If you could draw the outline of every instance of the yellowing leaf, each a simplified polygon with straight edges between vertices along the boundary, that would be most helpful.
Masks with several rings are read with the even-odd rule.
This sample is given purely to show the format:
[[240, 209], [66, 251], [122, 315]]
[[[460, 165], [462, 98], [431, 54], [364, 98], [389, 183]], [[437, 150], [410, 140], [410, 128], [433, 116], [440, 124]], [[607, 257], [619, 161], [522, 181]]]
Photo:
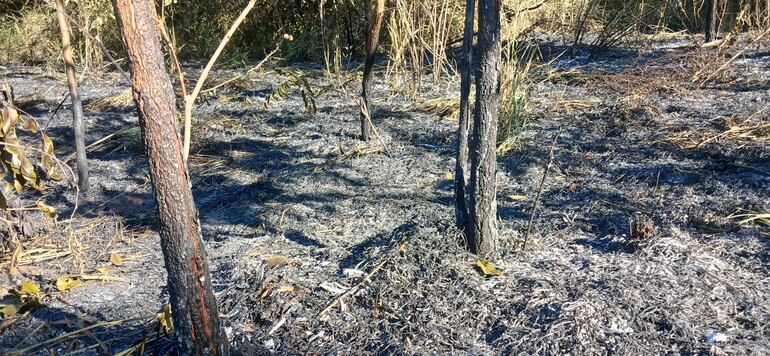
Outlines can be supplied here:
[[485, 259], [481, 258], [476, 261], [476, 265], [486, 277], [497, 277], [502, 276], [502, 272], [495, 267], [494, 265]]
[[18, 111], [9, 106], [5, 106], [0, 116], [2, 116], [2, 121], [0, 124], [0, 134], [7, 135], [13, 128], [19, 120], [19, 116]]
[[23, 282], [21, 290], [22, 294], [33, 295], [31, 296], [37, 295], [40, 291], [38, 287], [34, 282], [30, 281]]
[[444, 179], [449, 181], [454, 180], [454, 174], [451, 172], [447, 172], [444, 178]]
[[172, 311], [171, 306], [172, 305], [168, 304], [164, 311], [158, 314], [159, 323], [163, 330], [167, 333], [171, 333], [173, 330], [172, 315]]
[[57, 278], [56, 283], [57, 289], [62, 292], [69, 290], [78, 286], [82, 285], [83, 283], [82, 279], [78, 276], [64, 276]]
[[110, 261], [113, 265], [118, 266], [120, 266], [124, 264], [123, 258], [120, 253], [114, 252], [110, 255]]
[[37, 133], [39, 129], [37, 122], [32, 118], [25, 119], [22, 125], [22, 129], [29, 132], [33, 134]]
[[42, 138], [44, 146], [43, 150], [43, 154], [41, 158], [41, 165], [50, 179], [58, 180], [60, 178], [57, 167], [54, 163], [54, 147], [53, 142], [50, 137], [45, 134], [42, 134]]
[[37, 204], [38, 209], [50, 218], [55, 218], [58, 214], [55, 208], [48, 205], [44, 202], [40, 200]]
[[291, 292], [295, 290], [295, 287], [291, 285], [284, 285], [274, 291], [274, 293], [278, 293]]
[[515, 201], [524, 200], [528, 199], [526, 195], [515, 195], [511, 194], [513, 195], [507, 195], [506, 197], [507, 199]]
[[20, 311], [21, 307], [16, 299], [12, 299], [10, 300], [0, 301], [0, 311], [5, 319], [9, 318], [14, 316]]

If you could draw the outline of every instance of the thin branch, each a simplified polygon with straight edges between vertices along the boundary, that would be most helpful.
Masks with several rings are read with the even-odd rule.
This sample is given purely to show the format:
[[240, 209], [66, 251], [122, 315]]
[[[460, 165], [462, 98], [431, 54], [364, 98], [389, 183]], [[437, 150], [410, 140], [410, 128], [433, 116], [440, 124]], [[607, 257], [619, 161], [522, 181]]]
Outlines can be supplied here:
[[554, 154], [554, 150], [559, 137], [562, 131], [562, 127], [560, 127], [553, 140], [550, 149], [548, 162], [544, 173], [542, 178], [532, 207], [530, 217], [527, 226], [523, 241], [522, 247], [522, 251], [525, 250], [538, 205], [539, 201], [544, 185], [547, 176], [549, 172], [552, 165]]
[[158, 25], [161, 31], [162, 37], [166, 44], [168, 48], [174, 63], [176, 71], [177, 71], [183, 98], [187, 98], [186, 82], [183, 68], [178, 58], [176, 45], [171, 39], [166, 28], [165, 23], [165, 17], [158, 18]]
[[284, 41], [280, 41], [274, 50], [270, 52], [256, 65], [245, 72], [237, 75], [214, 86], [210, 88], [204, 90], [201, 92], [206, 93], [212, 91], [231, 83], [239, 79], [252, 73], [262, 67], [262, 65], [270, 59], [274, 54], [278, 52], [283, 42]]
[[185, 97], [184, 135], [183, 148], [183, 156], [185, 163], [189, 155], [191, 135], [192, 107], [204, 84], [213, 66], [221, 54], [224, 48], [239, 26], [245, 19], [248, 14], [256, 4], [256, 0], [250, 0], [239, 16], [234, 22], [226, 34], [222, 39], [218, 47], [201, 74], [197, 81], [192, 93]]

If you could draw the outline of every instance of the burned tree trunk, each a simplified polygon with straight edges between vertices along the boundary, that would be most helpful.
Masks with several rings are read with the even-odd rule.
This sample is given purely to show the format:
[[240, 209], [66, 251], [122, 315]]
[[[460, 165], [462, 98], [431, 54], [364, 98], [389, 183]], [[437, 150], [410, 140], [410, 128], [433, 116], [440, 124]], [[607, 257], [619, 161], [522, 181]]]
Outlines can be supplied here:
[[716, 40], [717, 24], [717, 19], [716, 15], [717, 11], [717, 0], [706, 0], [705, 5], [704, 27], [705, 37], [705, 42], [710, 42]]
[[474, 29], [475, 0], [466, 0], [466, 4], [464, 28], [462, 52], [464, 56], [464, 61], [460, 70], [461, 77], [460, 100], [460, 112], [458, 132], [458, 145], [456, 157], [455, 188], [455, 193], [456, 223], [458, 227], [467, 233], [468, 206], [466, 191], [468, 183], [468, 138], [470, 127], [470, 116], [471, 112], [469, 102], [469, 97], [471, 86], [471, 76]]
[[[384, 14], [384, 10], [385, 0], [376, 0], [376, 4], [373, 12], [369, 18], [369, 35], [366, 42], [366, 56], [363, 75], [362, 92], [360, 99], [360, 112], [361, 134], [361, 139], [365, 141], [370, 141], [372, 129], [370, 104], [371, 82], [372, 69], [374, 62], [374, 57], [379, 39], [381, 26]], [[367, 0], [367, 13], [370, 6]]]
[[161, 245], [168, 277], [168, 287], [173, 313], [173, 321], [179, 354], [185, 355], [200, 354], [222, 355], [228, 352], [226, 336], [221, 329], [199, 221], [190, 186], [189, 176], [183, 157], [173, 89], [164, 62], [153, 0], [113, 0], [116, 16], [129, 61], [135, 102], [138, 110], [141, 130], [149, 162], [150, 173], [159, 214]]
[[500, 16], [501, 0], [479, 0], [478, 13], [479, 29], [478, 33], [479, 67], [476, 73], [476, 96], [473, 129], [469, 147], [471, 163], [470, 167], [468, 219], [468, 223], [466, 235], [470, 251], [479, 255], [491, 254], [495, 248], [497, 232], [496, 221], [496, 173], [497, 169], [496, 156], [496, 144], [500, 86], [499, 79], [499, 66], [501, 45], [500, 30]]
[[78, 90], [77, 80], [75, 76], [75, 70], [70, 38], [69, 27], [67, 24], [63, 0], [56, 0], [55, 2], [62, 43], [62, 52], [66, 70], [67, 81], [69, 89], [72, 106], [73, 120], [73, 126], [76, 156], [76, 162], [78, 177], [78, 187], [80, 191], [84, 192], [88, 190], [89, 186], [88, 182], [89, 175], [86, 152], [82, 105]]

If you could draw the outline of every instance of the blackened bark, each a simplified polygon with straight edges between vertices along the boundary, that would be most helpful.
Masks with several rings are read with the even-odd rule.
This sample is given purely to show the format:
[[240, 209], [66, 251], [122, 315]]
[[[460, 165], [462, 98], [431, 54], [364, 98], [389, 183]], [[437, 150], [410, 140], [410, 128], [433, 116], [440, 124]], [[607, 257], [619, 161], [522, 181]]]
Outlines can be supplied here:
[[66, 70], [67, 81], [69, 89], [72, 104], [73, 122], [73, 128], [75, 144], [77, 173], [78, 173], [78, 187], [81, 192], [86, 192], [89, 187], [88, 181], [89, 175], [86, 151], [82, 106], [75, 74], [74, 61], [71, 45], [69, 27], [66, 21], [66, 16], [64, 8], [63, 0], [56, 0], [55, 2], [62, 43], [62, 52]]
[[366, 42], [366, 58], [364, 66], [361, 100], [360, 110], [361, 139], [365, 141], [370, 140], [372, 131], [371, 122], [371, 107], [370, 102], [372, 69], [374, 62], [374, 57], [379, 39], [381, 26], [384, 14], [384, 0], [376, 0], [374, 11], [371, 15], [371, 21], [369, 24], [369, 35]]
[[173, 313], [173, 321], [179, 354], [185, 355], [202, 354], [222, 355], [228, 352], [227, 338], [221, 329], [216, 302], [212, 290], [211, 280], [197, 212], [191, 191], [189, 176], [183, 157], [173, 89], [164, 62], [154, 4], [152, 0], [113, 0], [116, 16], [128, 57], [133, 85], [134, 98], [138, 111], [141, 130], [149, 162], [150, 174], [160, 219], [161, 246], [168, 275], [168, 287]]
[[472, 51], [473, 47], [475, 11], [475, 0], [466, 0], [466, 5], [462, 52], [464, 56], [464, 61], [460, 69], [461, 77], [460, 100], [460, 112], [458, 132], [458, 145], [456, 157], [455, 191], [456, 225], [467, 234], [467, 229], [468, 205], [466, 192], [468, 183], [468, 138], [470, 127], [470, 116], [471, 112], [469, 102], [469, 97], [471, 85]]
[[469, 188], [469, 224], [467, 234], [468, 246], [471, 252], [483, 256], [494, 252], [497, 237], [496, 214], [496, 144], [500, 86], [499, 79], [499, 63], [501, 46], [500, 29], [500, 16], [501, 0], [479, 0], [478, 12], [479, 30], [479, 66], [476, 76], [476, 103], [472, 133], [469, 149], [471, 162]]
[[705, 5], [704, 27], [705, 37], [705, 42], [710, 42], [716, 40], [717, 24], [716, 18], [717, 8], [717, 0], [706, 0]]

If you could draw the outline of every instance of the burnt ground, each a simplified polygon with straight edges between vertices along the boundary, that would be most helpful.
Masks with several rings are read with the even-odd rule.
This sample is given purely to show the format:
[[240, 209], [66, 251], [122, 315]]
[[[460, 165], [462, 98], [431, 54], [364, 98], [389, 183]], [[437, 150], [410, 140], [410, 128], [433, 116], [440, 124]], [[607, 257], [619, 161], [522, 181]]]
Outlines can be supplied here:
[[[731, 214], [770, 210], [770, 48], [741, 41], [726, 49], [699, 49], [670, 39], [636, 51], [618, 51], [591, 59], [566, 56], [532, 70], [531, 123], [521, 134], [518, 148], [499, 157], [498, 192], [500, 254], [491, 260], [504, 275], [487, 279], [474, 268], [475, 258], [464, 252], [453, 224], [452, 181], [456, 122], [423, 109], [423, 99], [456, 98], [458, 80], [427, 81], [418, 101], [394, 95], [387, 81], [378, 82], [374, 120], [390, 155], [376, 141], [366, 144], [357, 140], [356, 72], [343, 74], [344, 86], [332, 86], [322, 71], [298, 65], [317, 90], [317, 114], [308, 113], [297, 88], [267, 110], [262, 105], [271, 90], [292, 77], [284, 69], [264, 71], [204, 97], [197, 106], [191, 173], [223, 321], [234, 348], [250, 353], [261, 349], [281, 353], [547, 353], [603, 354], [680, 353], [770, 353], [770, 254], [768, 221], [741, 222]], [[168, 337], [158, 331], [157, 315], [168, 300], [145, 159], [131, 107], [103, 101], [126, 90], [118, 75], [107, 73], [83, 80], [90, 143], [116, 131], [120, 133], [91, 151], [92, 190], [80, 198], [74, 219], [69, 219], [76, 197], [70, 181], [53, 182], [44, 193], [25, 193], [22, 201], [31, 203], [41, 198], [61, 211], [56, 224], [35, 214], [37, 233], [22, 239], [24, 249], [17, 268], [9, 269], [10, 251], [3, 258], [2, 294], [30, 279], [42, 289], [42, 307], [0, 323], [0, 348], [3, 352], [102, 353], [129, 351], [132, 345], [161, 353], [169, 349]], [[32, 67], [0, 67], [16, 91], [18, 106], [37, 119], [57, 144], [59, 157], [71, 154], [68, 106], [51, 115], [66, 88], [62, 78]], [[549, 159], [549, 147], [560, 131], [526, 250], [520, 248], [532, 205]], [[57, 290], [52, 280], [67, 274], [120, 277], [121, 281], [89, 281], [64, 293]], [[216, 83], [243, 69], [219, 71], [209, 83]], [[718, 68], [741, 49], [747, 50], [723, 70]], [[123, 263], [110, 263], [112, 254], [120, 254]], [[698, 80], [714, 74], [702, 87]]]

